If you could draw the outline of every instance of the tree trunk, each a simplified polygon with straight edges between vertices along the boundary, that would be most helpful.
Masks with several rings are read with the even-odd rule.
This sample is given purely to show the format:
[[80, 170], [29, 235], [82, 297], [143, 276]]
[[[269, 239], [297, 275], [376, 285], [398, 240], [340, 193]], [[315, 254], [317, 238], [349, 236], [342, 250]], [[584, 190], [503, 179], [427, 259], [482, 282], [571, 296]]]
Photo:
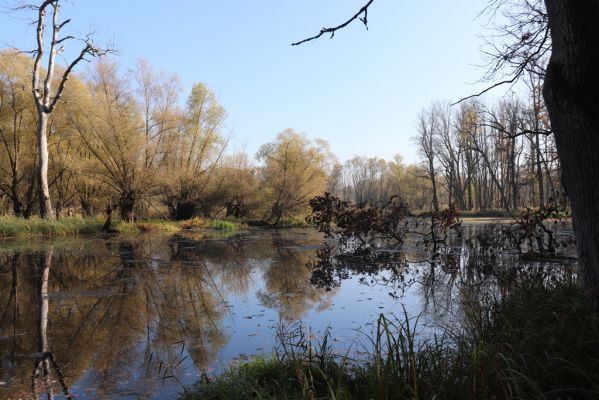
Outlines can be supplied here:
[[187, 220], [193, 218], [196, 214], [197, 210], [196, 203], [192, 201], [180, 201], [182, 202], [177, 202], [175, 207], [173, 208], [173, 212], [171, 213], [171, 217], [178, 221]]
[[432, 198], [434, 211], [437, 212], [439, 211], [439, 206], [437, 192], [436, 181], [435, 174], [434, 165], [431, 158], [429, 164], [430, 176], [432, 188]]
[[114, 233], [115, 231], [112, 227], [112, 205], [109, 204], [106, 208], [106, 220], [102, 228], [102, 232], [107, 233]]
[[11, 186], [11, 198], [13, 205], [13, 209], [15, 216], [19, 216], [18, 217], [22, 216], [22, 204], [19, 197], [18, 188], [18, 178], [16, 172], [13, 172], [13, 176]]
[[80, 198], [80, 203], [83, 217], [88, 217], [92, 216], [93, 211], [91, 203], [88, 199]]
[[122, 195], [119, 206], [120, 206], [120, 216], [122, 221], [126, 221], [131, 223], [135, 221], [135, 216], [134, 212], [136, 199], [135, 198], [135, 193], [129, 192]]
[[510, 172], [512, 192], [512, 202], [513, 210], [518, 210], [518, 179], [516, 169], [516, 164], [515, 147], [516, 139], [512, 137], [510, 147]]
[[[539, 135], [536, 135], [535, 141], [536, 155], [536, 175], [539, 193], [539, 206], [544, 208], [545, 204], [545, 195], [543, 174], [542, 167], [542, 158], [541, 154], [540, 145]], [[538, 130], [538, 126], [534, 129]]]
[[576, 1], [572, 0], [545, 0], [547, 8], [552, 40], [552, 54], [548, 65], [544, 88], [544, 95], [550, 117], [562, 168], [562, 183], [571, 202], [573, 214], [573, 226], [576, 237], [580, 271], [583, 284], [589, 289], [595, 292], [599, 291], [599, 76], [598, 72], [599, 60], [599, 0]]
[[38, 193], [40, 212], [40, 217], [52, 220], [54, 218], [54, 214], [51, 201], [48, 180], [48, 154], [47, 131], [48, 120], [49, 116], [41, 108], [38, 113], [37, 137], [38, 159], [37, 171], [38, 185]]

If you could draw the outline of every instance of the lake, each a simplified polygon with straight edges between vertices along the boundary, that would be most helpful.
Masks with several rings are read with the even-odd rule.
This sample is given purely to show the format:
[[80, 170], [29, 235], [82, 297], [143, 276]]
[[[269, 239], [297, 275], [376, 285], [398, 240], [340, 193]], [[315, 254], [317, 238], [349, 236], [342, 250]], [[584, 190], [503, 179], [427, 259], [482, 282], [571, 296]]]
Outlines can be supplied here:
[[[553, 270], [563, 274], [563, 267], [548, 262], [521, 264], [514, 255], [506, 254], [499, 260], [471, 241], [480, 227], [471, 224], [449, 238], [449, 246], [433, 253], [422, 251], [415, 238], [401, 254], [388, 249], [384, 261], [347, 260], [333, 264], [324, 251], [322, 235], [311, 229], [253, 230], [226, 237], [205, 238], [192, 235], [143, 234], [137, 237], [91, 237], [54, 240], [2, 241], [0, 249], [0, 398], [34, 398], [38, 396], [126, 399], [176, 397], [185, 385], [191, 385], [204, 373], [210, 376], [221, 371], [230, 362], [273, 353], [278, 333], [292, 331], [300, 324], [316, 342], [329, 327], [334, 349], [358, 355], [379, 314], [420, 316], [419, 334], [427, 336], [459, 317], [464, 304], [490, 296], [498, 297], [509, 288], [511, 280], [531, 270]], [[561, 234], [569, 235], [567, 226]]]

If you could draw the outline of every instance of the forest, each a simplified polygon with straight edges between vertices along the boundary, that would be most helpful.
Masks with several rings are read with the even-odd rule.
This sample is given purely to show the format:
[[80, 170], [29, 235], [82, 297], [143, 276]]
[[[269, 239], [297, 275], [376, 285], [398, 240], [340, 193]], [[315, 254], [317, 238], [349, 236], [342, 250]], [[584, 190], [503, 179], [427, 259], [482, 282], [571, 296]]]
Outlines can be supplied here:
[[[417, 212], [452, 207], [465, 211], [514, 210], [555, 204], [566, 210], [568, 202], [560, 183], [560, 166], [539, 82], [531, 76], [526, 97], [509, 96], [491, 105], [477, 99], [452, 107], [448, 102], [436, 101], [418, 115], [413, 139], [419, 151], [420, 162], [407, 165], [399, 154], [392, 160], [357, 155], [341, 163], [325, 140], [312, 140], [290, 128], [278, 133], [272, 142], [262, 145], [257, 154], [231, 153], [227, 147], [229, 138], [223, 129], [227, 113], [210, 89], [198, 82], [185, 95], [176, 75], [157, 71], [146, 61], [140, 61], [134, 70], [124, 70], [115, 58], [104, 58], [95, 61], [86, 73], [72, 76], [48, 123], [48, 185], [56, 219], [76, 215], [86, 217], [104, 213], [107, 207], [118, 209], [120, 218], [127, 221], [146, 218], [189, 219], [197, 216], [260, 219], [276, 225], [281, 219], [307, 215], [309, 199], [326, 191], [358, 203], [383, 201], [398, 194]], [[31, 95], [32, 60], [11, 50], [0, 53], [0, 136], [2, 144], [0, 199], [2, 214], [28, 218], [40, 214], [35, 133], [37, 122], [36, 106]]]

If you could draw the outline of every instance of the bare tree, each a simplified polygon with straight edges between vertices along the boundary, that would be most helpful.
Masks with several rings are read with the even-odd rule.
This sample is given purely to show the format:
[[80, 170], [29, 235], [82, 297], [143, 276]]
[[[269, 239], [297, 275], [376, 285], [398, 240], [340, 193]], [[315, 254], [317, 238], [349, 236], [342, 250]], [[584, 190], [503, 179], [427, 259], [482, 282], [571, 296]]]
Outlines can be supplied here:
[[437, 119], [433, 107], [430, 110], [422, 111], [418, 117], [417, 128], [418, 134], [415, 138], [419, 151], [424, 160], [429, 178], [431, 182], [432, 192], [432, 203], [434, 211], [439, 211], [439, 205], [437, 193], [437, 181], [435, 163], [435, 135], [438, 130], [437, 123]]
[[[21, 6], [22, 9], [29, 9], [37, 11], [36, 29], [37, 47], [33, 52], [35, 54], [32, 75], [32, 92], [36, 106], [38, 119], [36, 133], [38, 162], [37, 167], [38, 191], [40, 214], [41, 218], [53, 219], [55, 217], [50, 196], [48, 180], [48, 121], [63, 93], [70, 75], [76, 66], [88, 56], [95, 57], [106, 53], [108, 51], [96, 48], [89, 37], [83, 38], [84, 45], [79, 54], [64, 70], [56, 89], [53, 88], [54, 76], [56, 68], [56, 56], [63, 51], [65, 42], [77, 38], [69, 35], [60, 37], [61, 30], [69, 23], [70, 19], [60, 22], [58, 18], [59, 10], [59, 0], [44, 0], [40, 6], [31, 5]], [[50, 18], [51, 28], [51, 37], [48, 50], [45, 41], [46, 25]], [[42, 64], [47, 49], [48, 53], [46, 69], [43, 71]], [[46, 16], [49, 9], [52, 13], [51, 17]]]

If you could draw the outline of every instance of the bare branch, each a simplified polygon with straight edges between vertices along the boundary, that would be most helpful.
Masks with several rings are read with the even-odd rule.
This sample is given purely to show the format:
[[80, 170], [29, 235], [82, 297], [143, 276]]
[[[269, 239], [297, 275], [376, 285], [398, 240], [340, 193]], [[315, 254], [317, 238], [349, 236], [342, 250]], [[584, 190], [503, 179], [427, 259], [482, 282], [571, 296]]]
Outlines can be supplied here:
[[59, 31], [67, 24], [72, 20], [70, 19], [68, 19], [66, 20], [60, 24], [58, 25], [56, 29]]
[[53, 112], [52, 111], [59, 100], [63, 93], [71, 73], [78, 63], [82, 61], [87, 61], [85, 56], [89, 55], [93, 57], [97, 57], [106, 55], [113, 52], [111, 49], [102, 49], [94, 47], [93, 43], [89, 40], [85, 42], [85, 47], [81, 51], [78, 57], [72, 61], [64, 72], [60, 83], [55, 96], [54, 96], [50, 105], [48, 108], [49, 112]]
[[59, 44], [67, 40], [76, 39], [74, 36], [68, 35], [70, 36], [66, 36], [56, 41], [56, 44]]
[[475, 94], [464, 97], [453, 103], [451, 103], [451, 106], [453, 106], [461, 103], [465, 101], [470, 99], [479, 97], [491, 90], [497, 87], [507, 84], [512, 84], [516, 82], [520, 77], [522, 73], [516, 75], [510, 79], [498, 82], [490, 86]]
[[332, 39], [336, 31], [344, 28], [350, 24], [357, 19], [361, 21], [368, 30], [368, 9], [375, 0], [369, 0], [356, 14], [349, 19], [343, 23], [335, 27], [327, 28], [322, 28], [320, 32], [316, 35], [294, 43], [292, 43], [292, 46], [296, 46], [319, 38], [325, 34], [330, 33]]
[[486, 45], [489, 49], [482, 52], [490, 59], [487, 72], [481, 81], [487, 82], [503, 78], [506, 78], [489, 86], [478, 93], [464, 97], [452, 104], [452, 106], [469, 99], [478, 97], [499, 86], [515, 83], [527, 72], [544, 77], [546, 59], [551, 50], [551, 42], [547, 20], [547, 16], [542, 0], [490, 0], [483, 13], [489, 13], [494, 17], [498, 10], [505, 6], [510, 5], [510, 10], [505, 16], [509, 22], [496, 28], [500, 33], [498, 37], [502, 42], [499, 46], [492, 41], [487, 41]]

